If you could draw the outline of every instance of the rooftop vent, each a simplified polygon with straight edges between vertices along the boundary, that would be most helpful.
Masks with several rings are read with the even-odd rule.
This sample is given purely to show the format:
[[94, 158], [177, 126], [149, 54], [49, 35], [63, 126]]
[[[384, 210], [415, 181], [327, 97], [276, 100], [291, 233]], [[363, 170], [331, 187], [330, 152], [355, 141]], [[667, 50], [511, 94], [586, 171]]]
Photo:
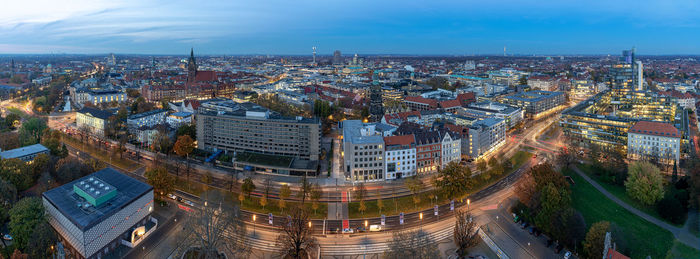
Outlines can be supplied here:
[[86, 204], [90, 203], [89, 204], [96, 207], [115, 197], [117, 192], [116, 188], [115, 188], [106, 182], [98, 178], [94, 177], [89, 177], [86, 181], [82, 180], [79, 182], [73, 185], [74, 192], [84, 199]]

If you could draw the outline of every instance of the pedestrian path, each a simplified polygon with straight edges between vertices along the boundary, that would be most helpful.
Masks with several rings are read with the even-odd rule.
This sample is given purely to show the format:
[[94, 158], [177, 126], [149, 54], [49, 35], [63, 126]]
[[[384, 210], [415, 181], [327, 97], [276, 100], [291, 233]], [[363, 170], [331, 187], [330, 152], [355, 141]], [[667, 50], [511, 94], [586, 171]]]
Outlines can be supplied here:
[[675, 237], [677, 239], [684, 244], [694, 248], [700, 250], [700, 239], [692, 234], [685, 228], [679, 228], [671, 225], [647, 214], [622, 201], [610, 193], [597, 183], [590, 178], [578, 168], [574, 165], [573, 170], [608, 198], [627, 210], [636, 215], [650, 222], [671, 232]]

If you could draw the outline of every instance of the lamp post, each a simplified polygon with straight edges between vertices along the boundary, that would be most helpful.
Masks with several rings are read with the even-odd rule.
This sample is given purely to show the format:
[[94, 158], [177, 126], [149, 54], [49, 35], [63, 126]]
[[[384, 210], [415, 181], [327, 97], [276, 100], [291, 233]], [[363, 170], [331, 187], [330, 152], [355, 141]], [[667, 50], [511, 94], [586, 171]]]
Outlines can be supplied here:
[[254, 232], [253, 236], [257, 235], [256, 234], [256, 228], [255, 230], [256, 223], [255, 225], [256, 219], [256, 214], [253, 214], [252, 218], [253, 222]]
[[368, 222], [366, 219], [364, 222], [366, 237], [367, 239], [368, 226]]
[[469, 211], [470, 201], [470, 199], [467, 199], [467, 204], [468, 206], [467, 211]]
[[311, 232], [312, 225], [312, 221], [310, 221], [308, 222], [309, 230]]
[[423, 213], [421, 212], [419, 213], [420, 223], [420, 229], [422, 232], [422, 225], [423, 217]]

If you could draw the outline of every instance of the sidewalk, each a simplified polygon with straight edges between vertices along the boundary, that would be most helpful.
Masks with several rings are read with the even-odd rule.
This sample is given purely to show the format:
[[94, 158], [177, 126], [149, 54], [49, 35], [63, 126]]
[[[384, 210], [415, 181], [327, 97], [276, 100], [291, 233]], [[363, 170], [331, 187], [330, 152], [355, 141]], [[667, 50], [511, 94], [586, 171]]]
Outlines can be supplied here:
[[608, 198], [627, 210], [636, 215], [652, 223], [669, 231], [681, 242], [689, 246], [700, 250], [700, 239], [692, 234], [685, 228], [679, 228], [671, 225], [647, 214], [620, 200], [606, 190], [596, 182], [589, 178], [586, 174], [582, 172], [575, 166], [572, 167], [575, 172]]

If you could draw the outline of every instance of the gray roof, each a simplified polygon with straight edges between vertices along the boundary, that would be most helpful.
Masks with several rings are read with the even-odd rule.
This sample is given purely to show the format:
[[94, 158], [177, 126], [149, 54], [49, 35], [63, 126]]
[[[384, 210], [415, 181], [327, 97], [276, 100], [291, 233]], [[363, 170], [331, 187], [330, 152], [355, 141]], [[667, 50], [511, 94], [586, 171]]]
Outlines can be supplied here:
[[[131, 203], [147, 193], [152, 192], [153, 187], [149, 185], [119, 172], [111, 168], [106, 168], [43, 193], [43, 197], [62, 213], [67, 218], [74, 224], [84, 232], [99, 223], [111, 216], [120, 210], [125, 206]], [[73, 187], [75, 183], [88, 179], [91, 177], [95, 177], [112, 186], [117, 189], [117, 196], [96, 207], [91, 206], [86, 209], [77, 207], [78, 202], [85, 202], [79, 195], [74, 192]]]
[[112, 113], [107, 111], [89, 107], [85, 107], [78, 111], [78, 113], [85, 114], [89, 114], [93, 117], [99, 118], [105, 120], [109, 119], [113, 114]]
[[360, 130], [366, 125], [359, 120], [346, 120], [342, 122], [343, 132], [343, 137], [345, 141], [349, 141], [354, 144], [366, 144], [383, 143], [383, 137], [381, 134], [377, 135], [367, 136], [362, 136]]
[[0, 151], [0, 156], [4, 159], [8, 159], [24, 157], [25, 156], [42, 152], [46, 152], [50, 151], [47, 148], [40, 144], [36, 144], [28, 146], [27, 146], [1, 152]]
[[504, 121], [503, 119], [497, 118], [486, 118], [474, 123], [473, 125], [483, 125], [489, 127], [491, 127], [495, 125]]
[[538, 90], [534, 90], [536, 91], [524, 92], [515, 94], [511, 96], [507, 96], [504, 98], [509, 99], [522, 101], [529, 102], [537, 102], [544, 99], [549, 98], [553, 96], [559, 95], [563, 95], [565, 93], [561, 92], [545, 91]]
[[153, 110], [146, 112], [131, 115], [126, 119], [131, 120], [138, 119], [153, 115], [167, 112], [167, 110], [163, 109], [155, 109], [157, 110]]

